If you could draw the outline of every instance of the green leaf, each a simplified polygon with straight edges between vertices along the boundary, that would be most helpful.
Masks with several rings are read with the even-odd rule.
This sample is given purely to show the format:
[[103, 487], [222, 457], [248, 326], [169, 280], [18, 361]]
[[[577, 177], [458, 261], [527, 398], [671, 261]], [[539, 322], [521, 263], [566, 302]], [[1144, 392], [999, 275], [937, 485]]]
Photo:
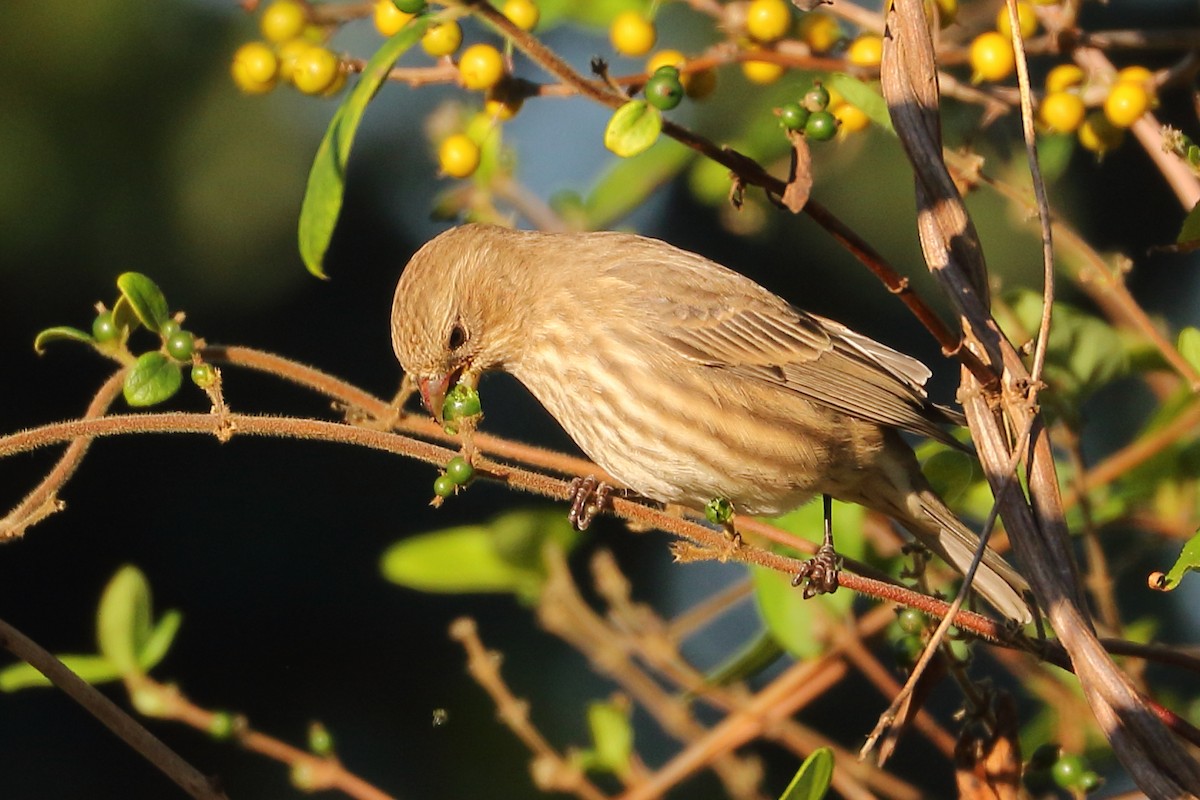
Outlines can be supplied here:
[[121, 568], [108, 583], [100, 601], [97, 618], [97, 638], [100, 652], [121, 675], [138, 675], [143, 674], [139, 656], [145, 649], [151, 633], [151, 599], [149, 586], [143, 574], [135, 567], [127, 565]]
[[[844, 591], [803, 599], [801, 587], [792, 587], [790, 577], [771, 569], [751, 567], [751, 575], [758, 610], [767, 628], [783, 648], [794, 657], [802, 660], [816, 657], [823, 652], [827, 634], [835, 621], [847, 612], [854, 599], [852, 593]], [[834, 529], [838, 552], [848, 557], [860, 558], [865, 548], [862, 527], [864, 515], [862, 507], [850, 504], [837, 504], [834, 509]], [[823, 530], [822, 504], [817, 500], [773, 521], [776, 525], [805, 538], [819, 539]]]
[[1164, 591], [1171, 591], [1177, 587], [1185, 574], [1190, 571], [1200, 571], [1200, 533], [1198, 533], [1185, 543], [1177, 560], [1168, 573], [1161, 578], [1155, 588]]
[[952, 504], [962, 497], [977, 479], [983, 479], [982, 471], [976, 470], [975, 460], [965, 453], [947, 448], [940, 450], [924, 461], [922, 469], [926, 477], [937, 493], [948, 503]]
[[643, 100], [631, 100], [619, 108], [612, 116], [605, 129], [604, 144], [611, 151], [621, 157], [632, 157], [646, 150], [657, 141], [662, 127], [662, 119], [661, 112]]
[[95, 341], [91, 334], [76, 328], [68, 326], [58, 326], [43, 330], [37, 334], [34, 343], [35, 352], [39, 355], [43, 353], [47, 344], [56, 341], [76, 341], [94, 345]]
[[298, 234], [300, 254], [309, 272], [324, 279], [323, 261], [332, 238], [343, 200], [346, 166], [358, 127], [368, 104], [384, 82], [395, 61], [418, 41], [432, 22], [430, 17], [422, 16], [413, 20], [383, 44], [366, 64], [356, 84], [334, 114], [316, 153], [310, 172], [300, 215]]
[[1038, 160], [1044, 180], [1048, 183], [1055, 183], [1067, 170], [1074, 152], [1077, 148], [1077, 136], [1073, 134], [1055, 134], [1043, 133], [1037, 137], [1037, 146]]
[[123, 391], [126, 402], [131, 406], [138, 407], [150, 406], [167, 400], [177, 392], [182, 382], [182, 376], [179, 364], [160, 352], [152, 351], [140, 355], [126, 376]]
[[782, 795], [779, 800], [822, 800], [826, 795], [831, 784], [834, 766], [834, 756], [831, 748], [823, 747], [814, 751], [807, 757]]
[[158, 622], [148, 634], [138, 653], [138, 663], [143, 672], [147, 672], [160, 663], [167, 653], [182, 623], [182, 614], [174, 609], [164, 613]]
[[[103, 656], [90, 654], [70, 654], [57, 656], [62, 663], [84, 681], [93, 685], [114, 681], [120, 678], [121, 674], [109, 660]], [[50, 681], [43, 674], [27, 663], [18, 663], [0, 670], [0, 692], [14, 692], [22, 689], [51, 686]]]
[[565, 552], [570, 552], [580, 538], [579, 532], [572, 527], [566, 515], [559, 509], [547, 510], [520, 510], [498, 515], [487, 524], [496, 553], [510, 565], [539, 574], [543, 571], [544, 561], [543, 552], [548, 543]]
[[845, 100], [863, 111], [874, 124], [895, 136], [895, 132], [886, 103], [879, 90], [858, 78], [842, 73], [832, 73], [825, 81], [826, 85], [840, 93]]
[[591, 761], [593, 767], [605, 770], [619, 776], [628, 774], [630, 767], [630, 758], [633, 751], [634, 736], [628, 709], [611, 702], [594, 702], [588, 705], [587, 717], [594, 744]]
[[136, 329], [140, 322], [135, 311], [127, 298], [123, 295], [117, 299], [112, 311], [114, 326], [119, 330], [126, 329], [125, 337], [130, 332]]
[[[586, 199], [584, 207], [587, 230], [608, 229], [641, 205], [650, 194], [667, 183], [695, 158], [693, 151], [672, 139], [663, 139], [641, 154], [627, 160], [617, 161], [598, 182]], [[717, 165], [724, 179], [723, 196], [727, 196], [730, 184], [727, 168]]]
[[436, 593], [501, 592], [514, 593], [524, 598], [537, 597], [543, 579], [539, 572], [515, 565], [499, 554], [494, 533], [488, 526], [470, 525], [417, 535], [393, 545], [385, 551], [381, 564], [384, 577], [391, 582], [420, 591]]
[[143, 274], [134, 272], [126, 272], [118, 277], [117, 284], [121, 292], [139, 321], [151, 331], [158, 332], [169, 317], [169, 308], [164, 295], [155, 282]]
[[706, 683], [714, 685], [724, 685], [754, 677], [776, 661], [784, 652], [776, 637], [764, 629], [726, 660], [705, 674]]
[[1189, 211], [1189, 212], [1182, 225], [1179, 233], [1177, 237], [1176, 243], [1182, 245], [1188, 245], [1200, 242], [1200, 202]]
[[1178, 338], [1177, 347], [1181, 356], [1196, 370], [1200, 370], [1200, 329], [1190, 326], [1181, 331]]

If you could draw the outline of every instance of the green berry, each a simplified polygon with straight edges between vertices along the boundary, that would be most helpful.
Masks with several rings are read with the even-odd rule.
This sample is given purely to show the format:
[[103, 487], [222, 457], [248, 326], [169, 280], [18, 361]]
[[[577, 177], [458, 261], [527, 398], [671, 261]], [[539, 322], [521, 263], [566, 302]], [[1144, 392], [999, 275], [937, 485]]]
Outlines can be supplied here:
[[103, 343], [115, 340], [119, 333], [111, 311], [105, 311], [98, 314], [94, 320], [92, 328], [93, 336], [97, 342]]
[[661, 110], [671, 110], [679, 105], [684, 95], [684, 88], [678, 76], [678, 70], [674, 70], [675, 74], [671, 74], [667, 70], [673, 69], [669, 67], [664, 67], [657, 71], [646, 84], [644, 91], [648, 103]]
[[459, 383], [447, 394], [443, 403], [442, 414], [444, 421], [448, 422], [478, 415], [482, 412], [480, 399], [477, 391], [469, 386]]
[[174, 358], [181, 361], [185, 361], [190, 360], [194, 351], [194, 337], [191, 332], [184, 330], [178, 330], [166, 339], [166, 348], [169, 354]]
[[215, 369], [209, 364], [201, 362], [193, 365], [191, 372], [191, 381], [198, 387], [202, 389], [208, 389], [215, 383], [216, 375]]
[[795, 102], [791, 102], [785, 104], [778, 109], [779, 117], [782, 124], [787, 130], [795, 131], [803, 129], [809, 118], [810, 112], [800, 104]]
[[925, 628], [926, 622], [925, 615], [919, 610], [912, 608], [905, 608], [898, 615], [897, 621], [899, 628], [907, 634], [914, 635], [922, 633]]
[[460, 485], [464, 484], [472, 478], [474, 473], [474, 469], [468, 461], [459, 455], [450, 460], [446, 467], [446, 474], [456, 485]]
[[1085, 793], [1089, 793], [1100, 787], [1104, 781], [1096, 772], [1087, 769], [1080, 777], [1077, 783], [1077, 788]]
[[1082, 776], [1087, 770], [1085, 763], [1079, 755], [1063, 753], [1051, 769], [1051, 775], [1054, 782], [1058, 787], [1068, 790], [1077, 789]]
[[425, 0], [392, 0], [397, 9], [408, 14], [416, 14], [425, 10], [426, 4]]
[[447, 475], [440, 475], [434, 482], [433, 489], [436, 496], [443, 498], [447, 498], [453, 496], [458, 485]]
[[805, 125], [805, 135], [816, 141], [827, 141], [833, 138], [837, 133], [838, 123], [836, 117], [828, 111], [816, 111], [811, 114]]
[[705, 507], [705, 515], [707, 520], [714, 524], [723, 525], [729, 522], [733, 515], [734, 511], [732, 503], [728, 499], [721, 497], [717, 497], [709, 501]]
[[180, 322], [172, 318], [168, 318], [161, 326], [159, 330], [160, 335], [165, 339], [169, 339], [173, 335], [181, 330]]
[[804, 96], [802, 102], [804, 107], [811, 112], [825, 111], [830, 103], [830, 94], [828, 90], [817, 81], [813, 86]]

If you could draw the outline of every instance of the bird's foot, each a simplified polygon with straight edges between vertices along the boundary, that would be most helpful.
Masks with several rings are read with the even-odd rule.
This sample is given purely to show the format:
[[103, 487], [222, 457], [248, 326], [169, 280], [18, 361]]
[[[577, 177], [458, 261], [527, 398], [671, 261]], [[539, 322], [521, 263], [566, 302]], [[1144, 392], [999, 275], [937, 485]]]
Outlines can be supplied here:
[[818, 594], [834, 593], [839, 586], [840, 558], [831, 544], [823, 544], [814, 556], [803, 564], [792, 580], [793, 587], [806, 582], [802, 598], [808, 599]]
[[612, 492], [612, 487], [590, 475], [584, 478], [576, 478], [571, 482], [572, 500], [568, 518], [570, 523], [576, 530], [583, 531], [587, 529], [596, 515], [602, 511], [608, 503]]

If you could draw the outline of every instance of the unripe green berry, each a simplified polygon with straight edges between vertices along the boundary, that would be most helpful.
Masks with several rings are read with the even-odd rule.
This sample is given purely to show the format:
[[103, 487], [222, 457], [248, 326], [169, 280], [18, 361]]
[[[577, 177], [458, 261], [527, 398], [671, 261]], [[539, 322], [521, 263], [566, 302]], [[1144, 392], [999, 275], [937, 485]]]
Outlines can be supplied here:
[[103, 343], [115, 340], [119, 333], [117, 328], [111, 311], [105, 311], [98, 314], [94, 320], [92, 327], [92, 332], [93, 336], [97, 342]]
[[813, 112], [805, 123], [805, 136], [816, 141], [828, 141], [836, 135], [838, 127], [837, 119], [831, 112], [821, 110]]
[[209, 364], [202, 362], [193, 365], [191, 372], [191, 381], [198, 387], [205, 390], [211, 387], [215, 383], [216, 377], [215, 369]]
[[805, 94], [802, 103], [805, 108], [811, 112], [823, 111], [827, 109], [830, 101], [830, 93], [824, 86], [817, 82]]
[[469, 386], [459, 383], [447, 394], [443, 403], [442, 414], [444, 421], [449, 422], [478, 415], [482, 412], [480, 399], [477, 391]]
[[[668, 67], [664, 67], [654, 74], [646, 84], [644, 91], [647, 102], [651, 105], [661, 110], [671, 110], [679, 105], [684, 95], [684, 88], [678, 76], [678, 71]], [[672, 70], [676, 74], [671, 74], [667, 70]]]
[[705, 515], [707, 520], [713, 524], [724, 525], [730, 521], [734, 513], [734, 509], [732, 503], [728, 499], [721, 497], [711, 499], [705, 506]]
[[795, 102], [791, 102], [785, 104], [778, 109], [781, 124], [788, 130], [795, 131], [803, 129], [809, 118], [810, 112], [800, 104]]
[[919, 610], [912, 608], [905, 608], [898, 614], [897, 623], [901, 630], [907, 634], [914, 635], [919, 634], [925, 629], [926, 621], [925, 615]]
[[1051, 769], [1051, 775], [1055, 784], [1062, 789], [1071, 790], [1077, 788], [1082, 775], [1087, 771], [1086, 765], [1079, 755], [1063, 753]]
[[159, 334], [165, 339], [169, 338], [181, 329], [180, 323], [177, 320], [170, 318], [163, 323], [159, 329]]
[[194, 337], [191, 332], [184, 330], [178, 330], [166, 339], [166, 351], [174, 358], [181, 361], [185, 361], [190, 360], [194, 351]]
[[467, 460], [460, 456], [456, 456], [450, 460], [446, 467], [446, 474], [455, 484], [460, 485], [464, 484], [472, 478], [474, 473], [474, 468]]
[[447, 475], [440, 475], [434, 482], [433, 489], [436, 496], [443, 498], [447, 498], [453, 496], [457, 487], [457, 483]]

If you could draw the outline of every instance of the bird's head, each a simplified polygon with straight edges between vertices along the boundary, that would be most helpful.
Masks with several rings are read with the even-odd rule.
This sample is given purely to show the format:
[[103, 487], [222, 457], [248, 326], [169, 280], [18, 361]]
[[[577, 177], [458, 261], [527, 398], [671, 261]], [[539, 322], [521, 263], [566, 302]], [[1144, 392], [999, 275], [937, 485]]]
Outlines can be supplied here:
[[534, 235], [486, 225], [467, 225], [446, 231], [423, 246], [409, 261], [396, 288], [391, 319], [393, 348], [401, 365], [417, 384], [426, 409], [440, 422], [443, 402], [448, 389], [460, 380], [474, 387], [482, 371], [504, 368], [518, 357], [529, 333], [536, 278], [526, 266], [525, 241]]

